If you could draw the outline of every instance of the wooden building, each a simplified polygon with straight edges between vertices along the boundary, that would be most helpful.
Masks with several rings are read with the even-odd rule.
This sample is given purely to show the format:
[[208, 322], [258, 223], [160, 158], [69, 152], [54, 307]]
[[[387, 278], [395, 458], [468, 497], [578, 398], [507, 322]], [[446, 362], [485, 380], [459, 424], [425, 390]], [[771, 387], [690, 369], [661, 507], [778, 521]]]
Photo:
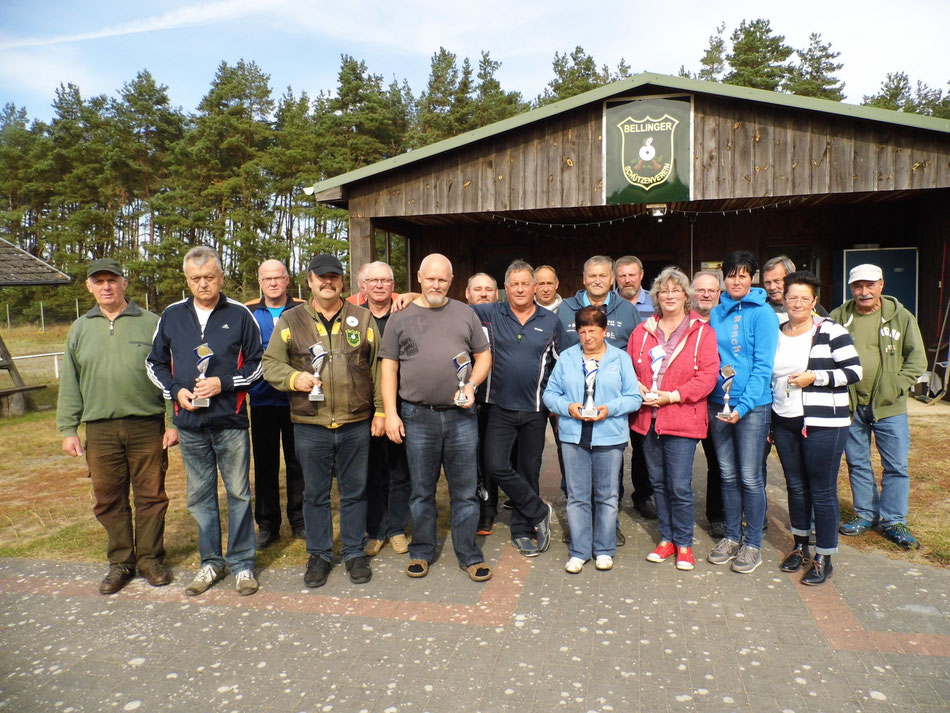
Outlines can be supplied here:
[[[950, 121], [715, 83], [651, 74], [642, 74], [319, 183], [305, 190], [316, 200], [348, 209], [351, 265], [387, 258], [391, 249], [406, 247], [412, 277], [421, 258], [431, 252], [444, 252], [453, 262], [456, 277], [452, 296], [461, 297], [468, 274], [486, 270], [501, 282], [506, 265], [515, 258], [556, 267], [562, 296], [579, 289], [582, 263], [593, 254], [636, 255], [645, 263], [646, 287], [661, 268], [674, 263], [690, 273], [736, 249], [752, 250], [761, 261], [787, 253], [799, 267], [814, 270], [823, 281], [822, 304], [831, 309], [846, 295], [845, 270], [855, 260], [885, 262], [888, 287], [905, 280], [903, 295], [912, 294], [927, 344], [935, 345], [946, 310], [947, 241], [950, 236]], [[671, 125], [679, 148], [639, 151], [657, 168], [656, 177], [637, 178], [634, 156], [619, 156], [618, 142], [633, 141], [634, 133]], [[660, 178], [675, 154], [678, 189], [643, 185]], [[653, 115], [665, 110], [663, 100], [679, 101], [680, 114]], [[616, 175], [625, 173], [633, 186], [615, 190]], [[648, 123], [625, 128], [634, 119]]]

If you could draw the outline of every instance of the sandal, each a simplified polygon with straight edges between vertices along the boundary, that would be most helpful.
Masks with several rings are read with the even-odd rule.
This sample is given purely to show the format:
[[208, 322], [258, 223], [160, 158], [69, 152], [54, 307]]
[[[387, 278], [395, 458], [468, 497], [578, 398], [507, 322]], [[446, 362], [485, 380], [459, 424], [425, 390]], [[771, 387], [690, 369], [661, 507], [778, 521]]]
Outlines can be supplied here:
[[492, 569], [484, 562], [480, 562], [464, 567], [459, 566], [466, 571], [472, 581], [479, 582], [485, 581], [490, 579], [492, 575]]
[[418, 559], [410, 559], [406, 572], [409, 577], [416, 578], [426, 577], [428, 571], [429, 564], [427, 561]]

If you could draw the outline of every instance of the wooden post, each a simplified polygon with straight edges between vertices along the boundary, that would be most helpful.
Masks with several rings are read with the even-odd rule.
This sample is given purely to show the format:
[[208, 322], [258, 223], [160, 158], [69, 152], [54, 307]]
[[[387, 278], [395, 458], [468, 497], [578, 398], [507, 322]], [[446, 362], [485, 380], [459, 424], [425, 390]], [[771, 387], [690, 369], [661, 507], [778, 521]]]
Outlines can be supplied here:
[[77, 297], [75, 300], [75, 305], [76, 319], [78, 320], [80, 316], [79, 309], [79, 302]]
[[351, 278], [350, 287], [351, 294], [359, 293], [358, 275], [359, 267], [373, 260], [374, 248], [374, 237], [371, 219], [367, 218], [355, 217], [351, 211], [349, 222], [349, 237]]
[[8, 302], [6, 305], [6, 314], [7, 328], [9, 329], [11, 328], [10, 307]]
[[40, 301], [41, 323], [41, 331], [45, 333], [45, 316], [44, 305], [42, 301]]

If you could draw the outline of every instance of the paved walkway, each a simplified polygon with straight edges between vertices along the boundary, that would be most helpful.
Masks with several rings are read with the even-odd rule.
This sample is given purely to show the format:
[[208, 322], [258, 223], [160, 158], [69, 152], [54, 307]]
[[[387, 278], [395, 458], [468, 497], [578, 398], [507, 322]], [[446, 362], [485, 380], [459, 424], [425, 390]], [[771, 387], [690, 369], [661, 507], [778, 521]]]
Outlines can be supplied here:
[[[691, 711], [768, 713], [921, 711], [947, 713], [950, 702], [950, 572], [859, 552], [842, 543], [831, 582], [817, 588], [803, 587], [776, 567], [790, 543], [779, 466], [773, 461], [769, 489], [771, 526], [763, 550], [764, 564], [750, 577], [699, 561], [692, 574], [644, 561], [655, 542], [655, 526], [624, 510], [620, 518], [627, 538], [611, 572], [598, 572], [590, 565], [578, 576], [563, 573], [567, 547], [558, 541], [539, 559], [524, 559], [506, 543], [507, 529], [500, 525], [483, 546], [496, 574], [486, 585], [473, 584], [458, 568], [449, 542], [427, 578], [413, 581], [402, 574], [406, 559], [387, 548], [373, 561], [374, 577], [370, 585], [352, 586], [338, 565], [324, 589], [306, 590], [299, 569], [272, 569], [261, 572], [262, 591], [254, 597], [238, 597], [231, 576], [201, 598], [182, 595], [192, 572], [181, 572], [171, 586], [155, 590], [139, 578], [112, 598], [97, 595], [102, 565], [0, 559], [0, 711], [73, 713], [98, 711], [251, 712], [484, 712]], [[557, 495], [556, 459], [548, 456], [542, 483], [546, 497]], [[705, 556], [714, 542], [697, 527], [697, 560]], [[697, 491], [703, 491], [705, 465], [699, 448], [695, 465]]]

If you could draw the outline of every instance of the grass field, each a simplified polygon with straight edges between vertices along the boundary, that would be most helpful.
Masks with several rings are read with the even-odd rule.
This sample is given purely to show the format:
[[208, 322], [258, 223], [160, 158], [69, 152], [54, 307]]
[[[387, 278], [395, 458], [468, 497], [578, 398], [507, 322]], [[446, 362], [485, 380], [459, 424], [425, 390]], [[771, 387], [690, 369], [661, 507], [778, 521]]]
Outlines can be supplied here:
[[[53, 409], [58, 390], [51, 359], [29, 360], [21, 372], [27, 384], [48, 383], [48, 388], [34, 394], [34, 400], [42, 410], [0, 422], [0, 556], [89, 561], [104, 561], [104, 535], [92, 514], [92, 495], [84, 460], [63, 455]], [[912, 481], [909, 525], [924, 545], [919, 552], [905, 553], [873, 531], [847, 540], [847, 544], [865, 550], [878, 550], [893, 556], [950, 568], [950, 420], [945, 406], [939, 411], [927, 410], [911, 415], [911, 438], [910, 469]], [[185, 507], [185, 476], [178, 450], [172, 449], [166, 486], [170, 499], [166, 525], [167, 561], [173, 566], [191, 568], [198, 564], [196, 527]], [[0, 331], [12, 355], [61, 351], [68, 326], [50, 326], [45, 334], [26, 327]], [[289, 538], [287, 531], [279, 544], [259, 554], [260, 566], [303, 566], [308, 559], [303, 543]], [[847, 470], [842, 464], [839, 489], [843, 519], [852, 516]], [[447, 494], [442, 480], [440, 484], [440, 531], [447, 529]], [[221, 487], [222, 519], [226, 522], [225, 499]], [[881, 471], [875, 454], [876, 471]]]

